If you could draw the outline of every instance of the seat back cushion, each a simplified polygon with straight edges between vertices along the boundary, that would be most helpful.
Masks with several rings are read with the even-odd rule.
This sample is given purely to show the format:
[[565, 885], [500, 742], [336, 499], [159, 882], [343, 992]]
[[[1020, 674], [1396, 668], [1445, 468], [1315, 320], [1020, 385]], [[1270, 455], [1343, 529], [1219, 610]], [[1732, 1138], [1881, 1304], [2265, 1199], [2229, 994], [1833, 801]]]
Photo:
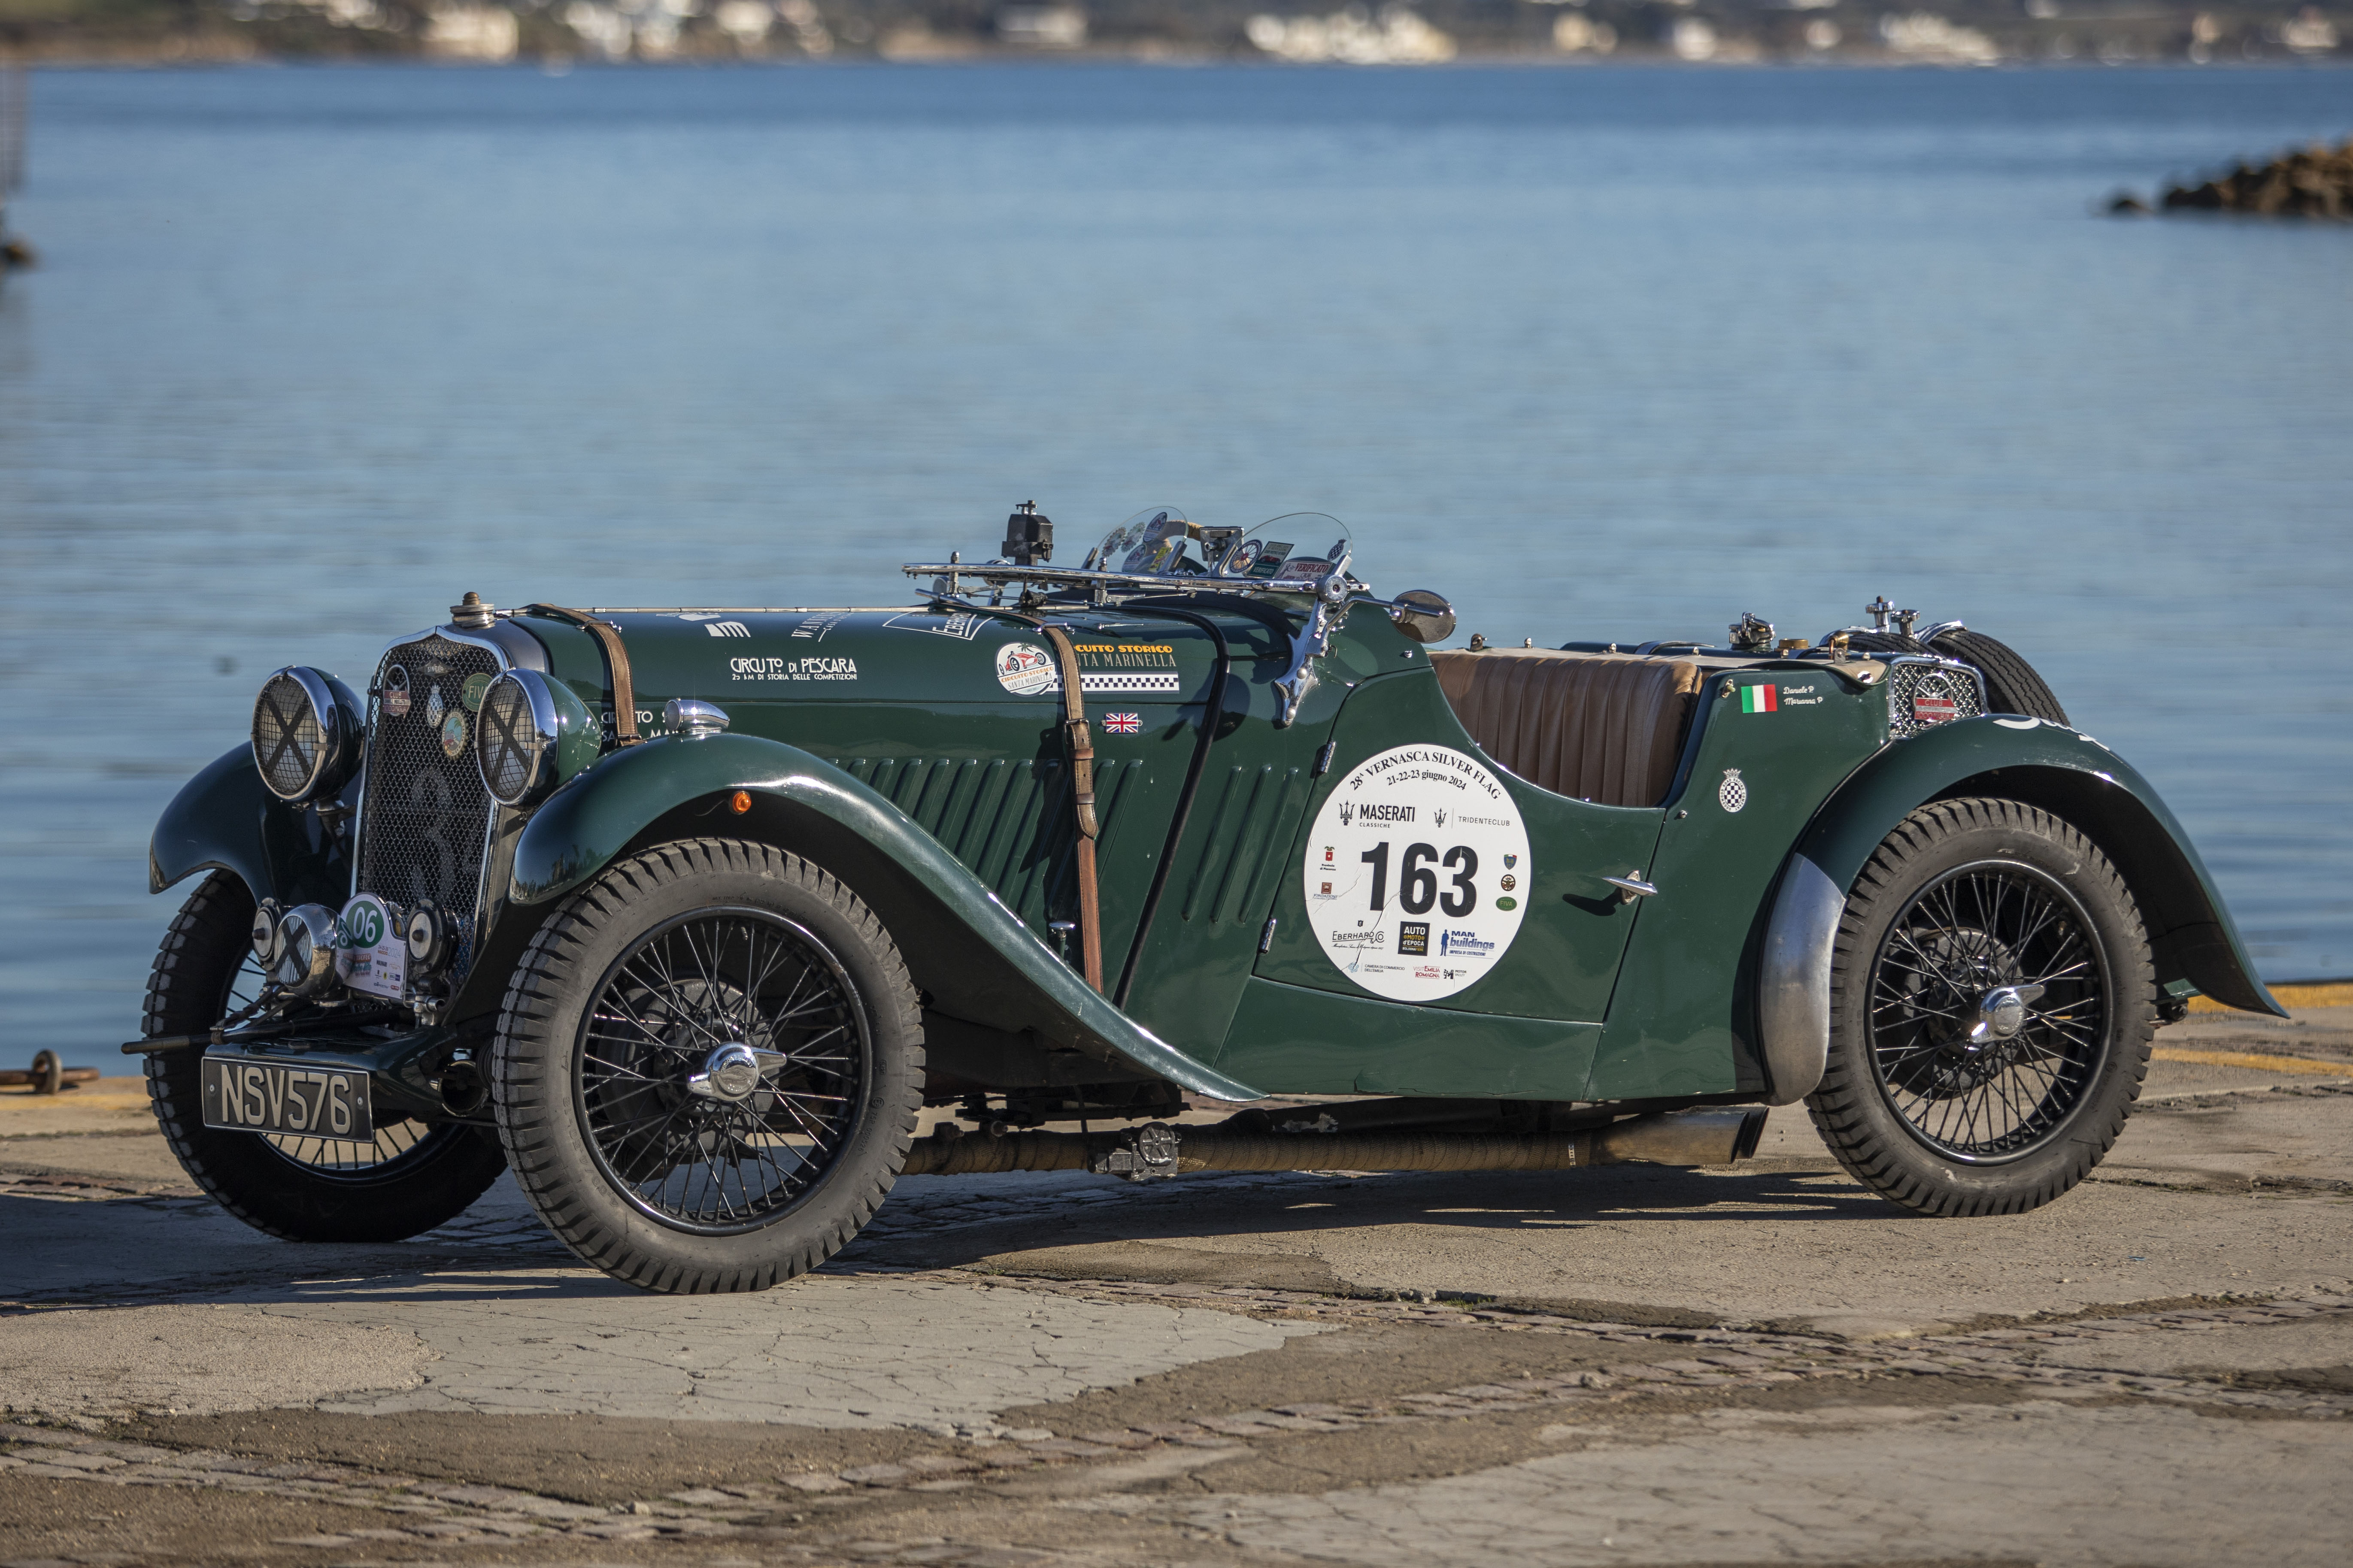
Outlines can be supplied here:
[[1655, 805], [1665, 800], [1704, 677], [1696, 662], [1668, 658], [1577, 653], [1547, 649], [1439, 650], [1430, 656], [1445, 694], [1461, 723], [1492, 760], [1521, 778], [1558, 795], [1614, 805]]

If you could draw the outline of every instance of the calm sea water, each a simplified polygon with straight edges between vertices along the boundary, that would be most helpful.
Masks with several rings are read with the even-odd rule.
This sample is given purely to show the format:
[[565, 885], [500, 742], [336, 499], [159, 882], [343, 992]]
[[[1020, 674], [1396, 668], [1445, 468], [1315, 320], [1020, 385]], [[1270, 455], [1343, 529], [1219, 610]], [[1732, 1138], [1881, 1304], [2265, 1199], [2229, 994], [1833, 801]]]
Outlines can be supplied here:
[[1852, 622], [1874, 593], [1993, 632], [2031, 654], [2083, 725], [2137, 762], [2189, 825], [2273, 979], [2353, 973], [2353, 703], [2338, 651], [2353, 589], [2353, 230], [2255, 223], [2107, 221], [2088, 209], [2109, 190], [2353, 129], [2353, 72], [1354, 71], [995, 67], [628, 71], [300, 69], [37, 76], [31, 181], [14, 215], [47, 262], [0, 290], [0, 1060], [53, 1043], [94, 1061], [127, 1031], [168, 906], [143, 888], [149, 826], [187, 773], [240, 739], [260, 676], [292, 659], [360, 677], [383, 641], [431, 622], [467, 588], [498, 602], [889, 603], [901, 560], [992, 549], [1008, 503], [1034, 497], [1071, 536], [1166, 501], [1216, 522], [1322, 509], [1349, 520], [1376, 586], [1440, 588], [1493, 640], [1714, 634], [1746, 608], [1804, 636]]

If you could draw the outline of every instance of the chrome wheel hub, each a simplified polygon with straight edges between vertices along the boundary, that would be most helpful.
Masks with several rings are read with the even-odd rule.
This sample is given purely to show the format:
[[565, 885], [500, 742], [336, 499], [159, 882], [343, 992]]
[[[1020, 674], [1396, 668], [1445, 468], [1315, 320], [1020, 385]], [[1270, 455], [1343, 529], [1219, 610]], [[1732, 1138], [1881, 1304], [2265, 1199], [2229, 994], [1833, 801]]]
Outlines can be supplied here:
[[699, 1070], [689, 1078], [687, 1085], [690, 1093], [704, 1099], [740, 1102], [753, 1096], [765, 1075], [783, 1066], [786, 1058], [780, 1052], [757, 1050], [739, 1041], [732, 1041], [710, 1051]]
[[2014, 1037], [2031, 1016], [2031, 1005], [2043, 994], [2045, 987], [2040, 984], [1998, 986], [1986, 993], [1978, 1005], [1978, 1019], [1969, 1031], [1970, 1045], [1978, 1047], [1993, 1040], [2006, 1040]]

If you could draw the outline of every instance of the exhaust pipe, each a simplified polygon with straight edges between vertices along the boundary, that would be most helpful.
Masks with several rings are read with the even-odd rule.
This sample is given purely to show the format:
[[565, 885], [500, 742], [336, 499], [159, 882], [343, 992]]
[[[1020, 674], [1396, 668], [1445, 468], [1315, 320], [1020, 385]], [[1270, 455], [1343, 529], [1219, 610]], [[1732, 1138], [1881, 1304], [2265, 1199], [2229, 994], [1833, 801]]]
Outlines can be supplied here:
[[1095, 1135], [1028, 1131], [973, 1137], [947, 1123], [911, 1147], [902, 1175], [944, 1175], [1077, 1169], [1144, 1180], [1202, 1171], [1267, 1172], [1335, 1170], [1446, 1172], [1553, 1171], [1630, 1162], [1687, 1167], [1731, 1163], [1755, 1153], [1767, 1113], [1764, 1108], [1734, 1107], [1637, 1117], [1585, 1131], [1535, 1135], [1409, 1131], [1285, 1134], [1218, 1127], [1185, 1128], [1155, 1121], [1127, 1133]]

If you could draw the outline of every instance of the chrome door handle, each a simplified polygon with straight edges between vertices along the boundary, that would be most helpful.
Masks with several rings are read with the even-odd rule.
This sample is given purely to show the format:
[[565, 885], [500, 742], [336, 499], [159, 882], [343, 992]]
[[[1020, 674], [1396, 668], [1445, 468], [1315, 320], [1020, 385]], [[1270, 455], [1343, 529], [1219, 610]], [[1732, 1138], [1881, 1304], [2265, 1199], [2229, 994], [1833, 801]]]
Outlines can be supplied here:
[[1655, 885], [1642, 879], [1641, 872], [1638, 868], [1624, 878], [1603, 876], [1599, 879], [1618, 889], [1620, 901], [1630, 902], [1637, 899], [1656, 894], [1659, 890]]

